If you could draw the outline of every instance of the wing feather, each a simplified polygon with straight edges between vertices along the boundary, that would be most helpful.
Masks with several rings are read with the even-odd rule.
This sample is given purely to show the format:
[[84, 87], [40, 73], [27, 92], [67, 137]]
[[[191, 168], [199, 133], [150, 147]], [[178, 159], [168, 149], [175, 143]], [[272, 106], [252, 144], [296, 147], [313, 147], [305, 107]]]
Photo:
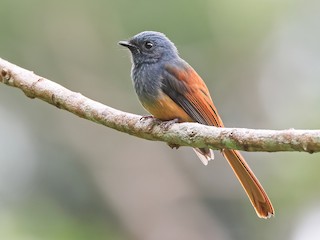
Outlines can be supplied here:
[[223, 123], [219, 116], [210, 96], [208, 89], [205, 84], [201, 78], [195, 71], [191, 66], [184, 62], [181, 66], [174, 67], [171, 65], [166, 67], [166, 75], [163, 80], [162, 85], [162, 91], [166, 94], [175, 102], [196, 122], [207, 125], [211, 125], [219, 127], [223, 127]]

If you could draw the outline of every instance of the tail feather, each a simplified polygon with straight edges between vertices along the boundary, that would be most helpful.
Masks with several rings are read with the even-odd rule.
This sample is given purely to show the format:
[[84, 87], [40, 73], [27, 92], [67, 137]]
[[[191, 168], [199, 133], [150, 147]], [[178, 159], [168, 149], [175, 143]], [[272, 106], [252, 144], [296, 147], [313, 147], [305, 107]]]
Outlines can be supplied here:
[[209, 161], [214, 159], [214, 154], [212, 150], [207, 148], [193, 148], [193, 149], [197, 155], [198, 157], [204, 165], [208, 165], [208, 163]]
[[[274, 210], [270, 200], [267, 195], [262, 186], [242, 156], [239, 152], [235, 150], [223, 149], [222, 153], [228, 161], [234, 172], [244, 189], [247, 195], [257, 214], [261, 218], [268, 218], [274, 215]], [[202, 149], [197, 148], [193, 148], [193, 149], [204, 165], [207, 165], [209, 161], [214, 158], [213, 152], [211, 149], [201, 148]]]
[[225, 157], [228, 161], [233, 170], [244, 189], [258, 216], [262, 218], [268, 218], [274, 215], [274, 210], [270, 200], [267, 195], [263, 188], [246, 162], [242, 156], [238, 151], [234, 150], [225, 149], [221, 151]]

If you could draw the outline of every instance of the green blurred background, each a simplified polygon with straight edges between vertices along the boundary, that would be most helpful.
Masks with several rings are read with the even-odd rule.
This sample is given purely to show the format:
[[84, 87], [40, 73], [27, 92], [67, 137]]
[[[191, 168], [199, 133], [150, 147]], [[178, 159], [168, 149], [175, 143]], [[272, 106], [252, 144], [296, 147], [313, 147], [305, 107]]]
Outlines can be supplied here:
[[[260, 239], [319, 239], [320, 233], [320, 163], [319, 154], [293, 153], [243, 153], [267, 191], [276, 209], [276, 216], [268, 220], [259, 220], [226, 161], [217, 152], [215, 160], [205, 168], [189, 148], [182, 148], [177, 151], [172, 150], [163, 143], [142, 140], [87, 121], [38, 100], [31, 100], [18, 90], [0, 84], [0, 239], [10, 240], [91, 239], [185, 239]], [[278, 129], [292, 128], [311, 129], [319, 128], [320, 76], [320, 2], [315, 0], [278, 1], [266, 0], [156, 1], [138, 0], [48, 1], [32, 0], [28, 1], [0, 0], [0, 57], [37, 73], [84, 95], [118, 109], [139, 114], [145, 114], [136, 97], [131, 84], [129, 52], [117, 45], [117, 41], [126, 39], [143, 30], [163, 31], [177, 46], [182, 57], [190, 63], [205, 80], [226, 126], [235, 127]]]

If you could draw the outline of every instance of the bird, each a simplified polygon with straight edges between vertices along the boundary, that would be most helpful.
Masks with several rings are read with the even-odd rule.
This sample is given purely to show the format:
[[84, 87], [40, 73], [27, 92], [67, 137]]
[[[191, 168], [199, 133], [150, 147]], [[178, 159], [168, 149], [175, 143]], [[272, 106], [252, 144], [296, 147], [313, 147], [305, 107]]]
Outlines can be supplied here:
[[[119, 44], [129, 49], [131, 53], [131, 59], [132, 65], [131, 72], [131, 76], [134, 88], [140, 102], [145, 109], [155, 118], [162, 121], [195, 122], [206, 125], [218, 127], [225, 127], [212, 100], [210, 93], [205, 83], [195, 70], [184, 60], [180, 57], [177, 49], [173, 42], [164, 34], [156, 31], [143, 31], [124, 41], [120, 41]], [[245, 191], [259, 218], [269, 218], [274, 215], [274, 209], [270, 200], [267, 194], [240, 152], [236, 150], [226, 149], [221, 149], [222, 154], [227, 160]], [[193, 149], [205, 166], [214, 156], [213, 151], [208, 148], [195, 148]]]

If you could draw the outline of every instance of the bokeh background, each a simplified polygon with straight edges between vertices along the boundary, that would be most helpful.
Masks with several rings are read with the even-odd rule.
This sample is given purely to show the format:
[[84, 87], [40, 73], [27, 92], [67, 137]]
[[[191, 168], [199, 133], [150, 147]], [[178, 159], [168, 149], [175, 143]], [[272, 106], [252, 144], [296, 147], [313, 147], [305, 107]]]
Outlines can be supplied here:
[[[28, 99], [18, 90], [0, 84], [0, 239], [12, 240], [91, 239], [97, 240], [104, 239], [169, 239], [218, 239], [222, 240], [243, 239], [288, 239], [297, 240], [320, 239], [320, 163], [319, 154], [293, 153], [243, 153], [267, 191], [276, 209], [276, 216], [266, 221], [258, 218], [226, 161], [217, 152], [215, 161], [204, 167], [189, 147], [173, 151], [163, 143], [138, 139], [79, 118], [38, 100]], [[32, 0], [28, 1], [0, 0], [0, 57], [37, 73], [84, 95], [118, 109], [139, 114], [145, 114], [136, 97], [131, 84], [129, 52], [116, 44], [143, 30], [163, 31], [177, 46], [182, 57], [194, 67], [206, 82], [226, 126], [274, 129], [298, 128], [303, 129], [319, 129], [320, 103], [320, 2], [316, 0], [259, 0], [156, 1], [138, 0], [48, 1]]]

